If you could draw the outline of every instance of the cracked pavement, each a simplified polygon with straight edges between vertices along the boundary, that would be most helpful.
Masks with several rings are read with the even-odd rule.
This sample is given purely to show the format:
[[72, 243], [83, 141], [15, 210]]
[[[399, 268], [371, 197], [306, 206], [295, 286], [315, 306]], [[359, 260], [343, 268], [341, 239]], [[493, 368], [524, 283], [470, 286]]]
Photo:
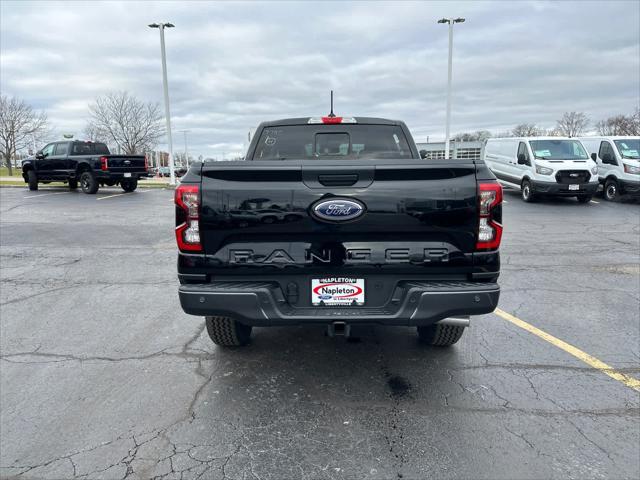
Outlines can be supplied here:
[[[187, 479], [518, 478], [637, 478], [640, 474], [640, 394], [493, 314], [476, 318], [457, 346], [445, 350], [419, 345], [411, 328], [362, 327], [354, 329], [355, 341], [325, 337], [319, 327], [255, 329], [253, 344], [242, 350], [220, 350], [208, 340], [202, 320], [182, 313], [177, 296], [171, 191], [158, 190], [102, 200], [79, 193], [24, 199], [25, 189], [0, 188], [0, 477], [26, 479]], [[631, 203], [578, 205], [572, 198], [524, 205], [515, 193], [505, 193], [501, 308], [580, 348], [626, 374], [640, 378], [640, 205]]]

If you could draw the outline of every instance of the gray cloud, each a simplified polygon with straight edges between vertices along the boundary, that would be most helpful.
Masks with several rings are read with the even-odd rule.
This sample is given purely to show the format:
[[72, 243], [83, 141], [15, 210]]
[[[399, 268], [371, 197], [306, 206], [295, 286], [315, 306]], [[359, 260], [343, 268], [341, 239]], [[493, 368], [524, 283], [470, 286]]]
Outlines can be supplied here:
[[[564, 110], [584, 110], [594, 121], [618, 113], [630, 113], [640, 101], [640, 4], [636, 2], [351, 2], [232, 2], [107, 2], [101, 3], [7, 2], [0, 3], [0, 84], [2, 93], [21, 96], [37, 108], [45, 109], [57, 131], [81, 133], [87, 118], [87, 104], [97, 96], [112, 90], [128, 90], [144, 100], [162, 102], [158, 33], [145, 25], [155, 21], [172, 21], [177, 27], [166, 33], [173, 129], [189, 129], [190, 152], [212, 157], [243, 149], [248, 131], [264, 119], [324, 114], [328, 109], [328, 90], [336, 89], [336, 109], [341, 114], [399, 118], [407, 121], [417, 140], [443, 138], [446, 88], [447, 28], [435, 22], [441, 16], [464, 16], [468, 20], [455, 28], [452, 132], [482, 129], [503, 130], [525, 121], [551, 127]], [[175, 149], [182, 149], [182, 135], [175, 134]]]

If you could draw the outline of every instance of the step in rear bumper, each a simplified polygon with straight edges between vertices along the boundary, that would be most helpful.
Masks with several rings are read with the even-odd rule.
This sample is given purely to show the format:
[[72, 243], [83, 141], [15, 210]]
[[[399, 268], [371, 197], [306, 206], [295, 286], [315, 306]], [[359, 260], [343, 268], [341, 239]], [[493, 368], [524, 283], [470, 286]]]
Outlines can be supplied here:
[[202, 316], [215, 315], [229, 315], [248, 325], [260, 326], [314, 324], [323, 324], [339, 321], [353, 323], [415, 326], [432, 324], [447, 317], [485, 314], [490, 313], [496, 308], [501, 290], [497, 283], [451, 282], [423, 282], [409, 281], [400, 283], [403, 293], [399, 301], [377, 308], [357, 307], [315, 307], [295, 308], [286, 303], [277, 282], [217, 282], [201, 284], [186, 284], [179, 287], [179, 296], [183, 310], [189, 314]]

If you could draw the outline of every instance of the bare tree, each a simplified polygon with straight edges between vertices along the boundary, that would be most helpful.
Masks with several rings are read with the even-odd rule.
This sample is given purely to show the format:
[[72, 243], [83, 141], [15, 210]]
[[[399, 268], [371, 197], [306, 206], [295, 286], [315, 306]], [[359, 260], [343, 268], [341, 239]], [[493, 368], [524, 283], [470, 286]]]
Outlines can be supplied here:
[[459, 133], [452, 138], [453, 141], [483, 141], [492, 136], [490, 132], [486, 130], [477, 130], [479, 131], [471, 132]]
[[115, 145], [123, 154], [136, 154], [151, 150], [156, 146], [159, 140], [165, 133], [162, 124], [162, 115], [158, 103], [146, 103], [140, 100], [126, 92], [117, 92], [98, 97], [94, 103], [89, 105], [90, 118], [84, 132], [92, 139]]
[[517, 137], [529, 137], [540, 136], [543, 131], [534, 124], [530, 123], [523, 123], [515, 126], [512, 131], [512, 134]]
[[604, 135], [640, 135], [640, 108], [636, 108], [635, 112], [629, 116], [621, 115], [617, 115], [600, 121], [595, 124], [599, 134]]
[[557, 121], [556, 130], [562, 135], [571, 137], [578, 136], [584, 132], [589, 123], [588, 117], [582, 112], [565, 112], [562, 117], [562, 118]]
[[0, 153], [8, 169], [9, 175], [13, 174], [11, 159], [15, 157], [18, 151], [24, 150], [29, 146], [38, 143], [48, 134], [47, 117], [44, 112], [36, 112], [25, 101], [15, 97], [10, 97], [3, 95], [0, 98]]
[[94, 142], [109, 143], [109, 139], [107, 137], [106, 133], [100, 130], [97, 125], [93, 122], [89, 122], [85, 127], [84, 132], [86, 139]]

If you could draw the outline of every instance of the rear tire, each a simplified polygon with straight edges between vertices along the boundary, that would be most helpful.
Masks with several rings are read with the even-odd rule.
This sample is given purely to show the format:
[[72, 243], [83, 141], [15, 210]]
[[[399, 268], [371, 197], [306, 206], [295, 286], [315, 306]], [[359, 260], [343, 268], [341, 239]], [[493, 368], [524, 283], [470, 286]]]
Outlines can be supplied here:
[[69, 189], [72, 190], [76, 190], [78, 187], [78, 180], [76, 179], [70, 179], [68, 183]]
[[591, 195], [578, 195], [577, 198], [578, 202], [581, 203], [588, 203], [592, 200], [593, 196]]
[[530, 203], [535, 201], [536, 197], [533, 191], [531, 184], [528, 180], [524, 180], [522, 183], [521, 188], [521, 195], [524, 202]]
[[120, 183], [121, 188], [126, 192], [131, 192], [135, 191], [138, 185], [137, 179], [128, 179], [126, 180], [122, 180]]
[[450, 346], [456, 343], [461, 337], [467, 327], [451, 325], [444, 325], [434, 324], [436, 325], [422, 326], [418, 326], [417, 329], [420, 341], [435, 346]]
[[605, 200], [613, 202], [618, 200], [620, 195], [618, 182], [613, 179], [609, 179], [605, 181], [604, 192], [604, 198]]
[[243, 346], [249, 344], [252, 327], [243, 324], [229, 317], [219, 316], [206, 316], [205, 320], [207, 331], [211, 339], [216, 345], [223, 346]]
[[80, 178], [80, 184], [83, 192], [87, 194], [94, 194], [98, 191], [99, 185], [93, 173], [94, 172], [86, 171], [81, 173]]
[[37, 175], [35, 171], [30, 169], [27, 173], [29, 190], [33, 191], [37, 191], [38, 189], [38, 184]]

